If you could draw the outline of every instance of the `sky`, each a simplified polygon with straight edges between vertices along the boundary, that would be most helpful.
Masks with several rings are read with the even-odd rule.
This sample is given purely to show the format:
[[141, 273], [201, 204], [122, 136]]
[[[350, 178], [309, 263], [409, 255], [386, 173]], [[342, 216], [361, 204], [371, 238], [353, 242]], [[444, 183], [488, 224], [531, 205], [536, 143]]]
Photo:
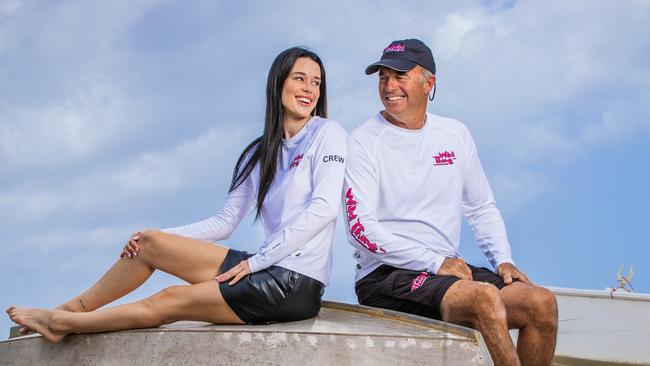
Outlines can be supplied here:
[[[115, 261], [128, 236], [139, 229], [172, 227], [212, 216], [223, 204], [236, 159], [246, 145], [263, 131], [266, 75], [276, 54], [292, 46], [307, 46], [322, 57], [327, 74], [329, 115], [349, 131], [380, 110], [376, 75], [365, 76], [364, 67], [378, 60], [384, 47], [395, 39], [420, 38], [432, 48], [437, 65], [437, 94], [427, 111], [461, 120], [471, 131], [507, 227], [515, 262], [538, 285], [599, 290], [616, 284], [618, 266], [634, 266], [633, 286], [637, 292], [650, 293], [650, 244], [647, 233], [650, 222], [650, 11], [649, 1], [413, 1], [408, 3], [380, 0], [347, 2], [339, 1], [118, 1], [84, 0], [40, 1], [0, 0], [0, 308], [14, 304], [53, 308], [88, 287]], [[355, 303], [353, 259], [339, 221], [334, 246], [334, 271], [324, 299]], [[224, 245], [254, 252], [263, 240], [263, 230], [250, 215]], [[158, 272], [142, 288], [116, 303], [135, 301], [180, 281]], [[460, 249], [468, 263], [488, 265], [465, 224]], [[5, 338], [12, 323], [0, 316], [0, 339]]]

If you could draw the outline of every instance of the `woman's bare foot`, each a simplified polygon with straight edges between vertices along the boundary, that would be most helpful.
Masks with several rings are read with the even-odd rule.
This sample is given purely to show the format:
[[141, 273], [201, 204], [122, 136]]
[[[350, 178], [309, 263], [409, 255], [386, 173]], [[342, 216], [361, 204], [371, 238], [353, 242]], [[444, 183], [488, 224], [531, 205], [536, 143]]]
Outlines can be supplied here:
[[12, 321], [17, 323], [30, 330], [40, 333], [45, 338], [52, 342], [58, 342], [62, 340], [67, 333], [55, 330], [51, 325], [53, 316], [57, 310], [53, 310], [34, 308], [22, 308], [13, 306], [6, 309]]
[[34, 331], [30, 329], [25, 327], [21, 327], [18, 331], [19, 334], [26, 335], [32, 334]]
[[[87, 311], [83, 303], [80, 299], [75, 302], [75, 298], [65, 303], [57, 306], [53, 310], [60, 310], [72, 312], [82, 312]], [[26, 327], [21, 327], [18, 332], [23, 335], [27, 335], [33, 333], [34, 331]]]
[[71, 312], [84, 312], [89, 311], [83, 301], [79, 298], [74, 298], [54, 308], [56, 310], [61, 310]]

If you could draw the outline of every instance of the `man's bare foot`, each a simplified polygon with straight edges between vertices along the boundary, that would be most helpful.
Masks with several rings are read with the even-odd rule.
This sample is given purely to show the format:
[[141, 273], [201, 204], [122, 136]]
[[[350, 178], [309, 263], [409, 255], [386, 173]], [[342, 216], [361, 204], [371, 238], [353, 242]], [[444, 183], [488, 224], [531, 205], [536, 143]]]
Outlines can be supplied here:
[[23, 308], [11, 306], [6, 310], [12, 320], [26, 328], [34, 331], [40, 333], [43, 337], [52, 342], [60, 342], [65, 337], [66, 333], [55, 330], [51, 328], [52, 319], [56, 310], [52, 310], [35, 308]]

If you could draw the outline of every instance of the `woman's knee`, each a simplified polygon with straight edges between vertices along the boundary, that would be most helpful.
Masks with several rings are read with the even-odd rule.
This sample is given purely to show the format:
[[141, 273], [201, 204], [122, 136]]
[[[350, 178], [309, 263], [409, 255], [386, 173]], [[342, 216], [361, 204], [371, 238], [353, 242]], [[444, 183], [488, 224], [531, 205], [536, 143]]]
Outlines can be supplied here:
[[137, 243], [139, 247], [139, 251], [156, 251], [161, 244], [163, 240], [162, 239], [166, 234], [159, 230], [151, 229], [153, 230], [148, 230], [143, 232], [140, 238]]
[[182, 298], [183, 286], [179, 285], [180, 286], [174, 286], [168, 287], [162, 290], [148, 298], [142, 301], [143, 305], [147, 308], [148, 312], [158, 325], [168, 324], [178, 320], [175, 316], [180, 306], [182, 306]]

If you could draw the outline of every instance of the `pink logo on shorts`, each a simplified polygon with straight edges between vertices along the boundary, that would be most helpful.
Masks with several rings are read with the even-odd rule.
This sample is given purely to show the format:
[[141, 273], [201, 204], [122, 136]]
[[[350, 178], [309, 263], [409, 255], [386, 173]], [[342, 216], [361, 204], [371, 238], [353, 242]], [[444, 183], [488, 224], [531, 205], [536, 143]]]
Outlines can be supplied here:
[[422, 272], [412, 281], [411, 292], [412, 292], [416, 290], [421, 287], [428, 277], [430, 275], [426, 272]]

